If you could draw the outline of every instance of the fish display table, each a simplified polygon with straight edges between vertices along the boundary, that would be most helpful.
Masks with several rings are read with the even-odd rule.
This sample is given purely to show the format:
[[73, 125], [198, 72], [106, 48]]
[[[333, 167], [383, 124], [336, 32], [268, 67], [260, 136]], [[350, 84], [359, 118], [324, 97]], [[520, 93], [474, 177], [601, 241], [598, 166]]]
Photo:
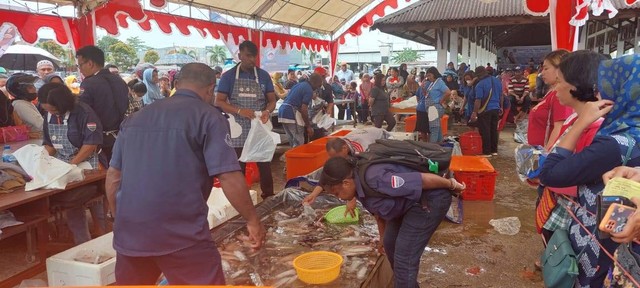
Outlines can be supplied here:
[[266, 243], [260, 251], [250, 251], [245, 221], [241, 218], [235, 218], [212, 230], [212, 234], [218, 246], [222, 259], [222, 264], [227, 284], [234, 285], [248, 285], [282, 287], [308, 287], [312, 286], [299, 280], [292, 263], [297, 256], [310, 251], [329, 251], [341, 254], [344, 260], [339, 278], [327, 285], [333, 287], [392, 287], [392, 274], [390, 266], [385, 257], [377, 252], [375, 240], [378, 236], [377, 224], [374, 217], [363, 209], [360, 209], [360, 222], [353, 224], [330, 224], [322, 221], [324, 215], [329, 209], [345, 203], [330, 195], [320, 195], [312, 205], [313, 209], [302, 208], [301, 201], [308, 193], [298, 190], [289, 188], [255, 206], [267, 231]]

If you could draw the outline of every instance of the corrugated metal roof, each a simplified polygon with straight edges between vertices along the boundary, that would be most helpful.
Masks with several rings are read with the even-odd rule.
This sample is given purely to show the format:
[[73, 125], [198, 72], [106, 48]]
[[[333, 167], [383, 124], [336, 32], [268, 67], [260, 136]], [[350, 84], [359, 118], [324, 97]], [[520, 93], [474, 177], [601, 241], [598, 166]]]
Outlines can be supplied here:
[[[378, 24], [399, 24], [417, 22], [429, 22], [483, 18], [487, 18], [517, 16], [531, 16], [524, 11], [524, 0], [499, 0], [493, 3], [485, 3], [479, 0], [423, 0], [378, 20], [375, 22], [374, 27]], [[630, 7], [625, 4], [625, 0], [611, 0], [613, 5], [619, 10], [628, 9], [636, 9], [640, 8], [640, 3], [636, 3]]]

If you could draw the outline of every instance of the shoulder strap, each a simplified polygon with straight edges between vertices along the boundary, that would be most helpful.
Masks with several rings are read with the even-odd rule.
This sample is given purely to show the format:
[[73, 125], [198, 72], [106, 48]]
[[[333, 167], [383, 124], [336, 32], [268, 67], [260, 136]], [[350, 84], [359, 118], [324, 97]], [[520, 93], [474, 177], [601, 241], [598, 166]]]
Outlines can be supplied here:
[[[107, 81], [110, 88], [112, 94], [112, 98], [114, 105], [114, 107], [119, 114], [119, 122], [118, 127], [116, 127], [116, 130], [119, 130], [121, 124], [124, 118], [124, 114], [126, 114], [126, 111], [123, 112], [118, 106], [118, 104], [116, 101], [116, 95], [112, 84], [113, 84], [109, 78], [108, 75], [102, 75], [98, 74]], [[105, 131], [103, 132], [107, 132], [106, 127], [103, 127]]]
[[484, 112], [487, 106], [493, 95], [492, 93], [493, 87], [493, 79], [490, 79], [490, 83], [491, 87], [490, 90], [489, 95], [483, 104], [480, 108], [478, 112], [479, 113], [480, 113]]

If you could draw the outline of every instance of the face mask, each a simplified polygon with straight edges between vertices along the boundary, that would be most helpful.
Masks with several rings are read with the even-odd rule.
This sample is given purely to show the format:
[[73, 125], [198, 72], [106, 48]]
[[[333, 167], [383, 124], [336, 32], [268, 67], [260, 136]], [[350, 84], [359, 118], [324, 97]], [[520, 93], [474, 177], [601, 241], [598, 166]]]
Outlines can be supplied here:
[[466, 81], [467, 85], [471, 86], [473, 84], [473, 80], [468, 80]]
[[77, 83], [73, 83], [69, 86], [71, 86], [71, 88], [76, 89], [80, 87], [80, 83], [75, 82]]
[[218, 86], [220, 81], [220, 79], [216, 79], [216, 86]]

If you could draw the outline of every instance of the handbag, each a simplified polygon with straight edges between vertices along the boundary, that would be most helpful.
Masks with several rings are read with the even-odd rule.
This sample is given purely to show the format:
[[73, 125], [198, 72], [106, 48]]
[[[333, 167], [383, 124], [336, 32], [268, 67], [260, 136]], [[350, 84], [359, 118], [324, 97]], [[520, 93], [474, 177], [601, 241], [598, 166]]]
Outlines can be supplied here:
[[535, 221], [536, 229], [539, 234], [542, 233], [542, 229], [545, 224], [550, 217], [554, 209], [557, 205], [557, 198], [549, 188], [543, 186], [543, 191], [538, 204], [536, 208]]
[[29, 128], [25, 125], [20, 125], [16, 126], [0, 127], [0, 143], [8, 143], [29, 140]]
[[577, 263], [577, 259], [584, 250], [580, 254], [576, 255], [571, 245], [567, 230], [556, 230], [549, 241], [541, 258], [543, 279], [546, 288], [569, 288], [574, 286], [575, 280], [579, 273]]

